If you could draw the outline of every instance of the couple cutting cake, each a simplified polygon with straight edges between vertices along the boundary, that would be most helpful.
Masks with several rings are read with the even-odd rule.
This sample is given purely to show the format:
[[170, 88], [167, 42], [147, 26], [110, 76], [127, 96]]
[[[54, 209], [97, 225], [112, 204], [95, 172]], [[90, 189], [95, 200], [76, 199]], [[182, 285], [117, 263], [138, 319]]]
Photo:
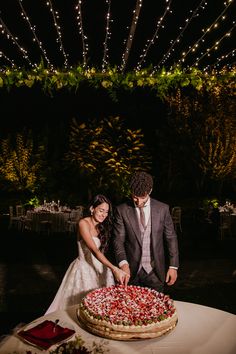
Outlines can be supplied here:
[[[136, 285], [148, 287], [163, 293], [165, 283], [172, 286], [177, 278], [177, 272], [179, 264], [178, 255], [178, 243], [168, 205], [150, 197], [153, 186], [153, 179], [151, 175], [141, 170], [133, 174], [130, 181], [130, 190], [131, 196], [130, 200], [116, 207], [113, 215], [111, 202], [103, 195], [96, 195], [90, 204], [90, 215], [81, 219], [78, 223], [78, 256], [70, 265], [65, 274], [61, 284], [53, 301], [46, 312], [47, 313], [66, 308], [72, 305], [78, 304], [87, 293], [97, 288], [110, 286], [119, 283], [125, 285]], [[105, 255], [110, 244], [117, 266], [110, 262]]]

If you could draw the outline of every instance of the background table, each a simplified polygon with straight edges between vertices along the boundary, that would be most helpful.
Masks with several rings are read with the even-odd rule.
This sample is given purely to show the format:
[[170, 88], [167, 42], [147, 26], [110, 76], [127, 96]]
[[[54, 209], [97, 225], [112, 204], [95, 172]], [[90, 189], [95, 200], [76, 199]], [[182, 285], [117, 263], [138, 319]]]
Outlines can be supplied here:
[[42, 229], [42, 222], [46, 222], [50, 223], [50, 231], [53, 233], [62, 232], [66, 232], [68, 228], [67, 223], [69, 219], [70, 215], [70, 213], [58, 212], [43, 212], [27, 211], [27, 218], [28, 218], [32, 221], [31, 224], [31, 230], [39, 233]]
[[[208, 307], [186, 302], [174, 301], [178, 312], [178, 323], [175, 329], [171, 332], [159, 338], [136, 341], [121, 341], [107, 340], [109, 349], [111, 354], [169, 354], [236, 354], [236, 316], [230, 313]], [[58, 311], [39, 318], [32, 323], [36, 325], [46, 319], [55, 321], [58, 317], [61, 325], [68, 325], [81, 335], [85, 341], [87, 346], [91, 345], [94, 341], [98, 342], [102, 339], [87, 332], [80, 327], [76, 315], [78, 306], [72, 306], [66, 311]], [[0, 345], [0, 353], [3, 354], [17, 352], [17, 354], [23, 353], [26, 354], [26, 350], [30, 350], [34, 353], [42, 353], [42, 351], [36, 349], [32, 346], [26, 344], [13, 335], [4, 339]]]

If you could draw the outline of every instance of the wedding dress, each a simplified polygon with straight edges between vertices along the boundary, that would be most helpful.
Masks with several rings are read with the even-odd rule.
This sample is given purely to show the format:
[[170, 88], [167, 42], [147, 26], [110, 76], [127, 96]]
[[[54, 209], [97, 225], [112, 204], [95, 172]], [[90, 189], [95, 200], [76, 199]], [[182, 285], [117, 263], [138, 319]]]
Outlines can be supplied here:
[[[83, 239], [77, 240], [78, 250], [78, 257], [71, 263], [66, 272], [54, 299], [45, 314], [58, 310], [62, 310], [70, 306], [78, 304], [89, 291], [102, 287], [110, 286], [115, 284], [114, 278], [111, 270], [103, 265], [92, 253], [88, 248]], [[92, 237], [98, 249], [101, 244], [98, 237]]]

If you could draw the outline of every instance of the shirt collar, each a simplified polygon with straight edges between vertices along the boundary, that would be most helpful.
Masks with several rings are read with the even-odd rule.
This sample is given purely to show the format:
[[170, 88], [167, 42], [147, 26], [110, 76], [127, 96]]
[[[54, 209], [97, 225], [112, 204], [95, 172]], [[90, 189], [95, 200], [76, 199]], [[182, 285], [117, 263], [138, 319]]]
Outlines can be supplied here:
[[[143, 207], [146, 208], [144, 207], [150, 206], [150, 195], [148, 199], [146, 202]], [[138, 209], [140, 208], [138, 207], [137, 207], [135, 203], [134, 204], [135, 208]]]
[[144, 206], [144, 207], [149, 206], [150, 206], [150, 195], [147, 201]]

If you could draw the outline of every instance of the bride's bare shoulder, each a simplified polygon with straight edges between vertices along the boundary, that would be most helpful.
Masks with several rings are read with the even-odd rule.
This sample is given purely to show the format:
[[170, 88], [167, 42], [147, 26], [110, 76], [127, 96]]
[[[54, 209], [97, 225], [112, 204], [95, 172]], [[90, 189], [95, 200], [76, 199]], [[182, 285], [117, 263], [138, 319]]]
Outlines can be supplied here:
[[86, 217], [79, 220], [79, 226], [89, 226], [90, 224], [89, 217]]

